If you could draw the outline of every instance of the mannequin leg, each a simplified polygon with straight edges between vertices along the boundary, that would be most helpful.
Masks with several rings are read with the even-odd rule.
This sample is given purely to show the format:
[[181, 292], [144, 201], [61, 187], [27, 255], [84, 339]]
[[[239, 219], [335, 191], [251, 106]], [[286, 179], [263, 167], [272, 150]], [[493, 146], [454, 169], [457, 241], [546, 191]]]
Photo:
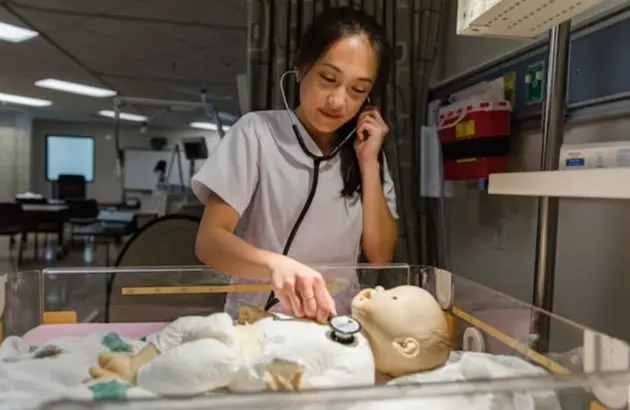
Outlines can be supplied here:
[[140, 369], [137, 378], [137, 385], [145, 389], [160, 395], [169, 396], [202, 394], [229, 385], [240, 368], [240, 364], [236, 347], [227, 345], [216, 339], [201, 339], [177, 346], [165, 351]]
[[[222, 354], [236, 345], [236, 331], [230, 316], [224, 313], [217, 313], [206, 317], [196, 316], [182, 317], [172, 322], [166, 328], [146, 338], [148, 343], [140, 352], [132, 356], [118, 353], [105, 353], [99, 356], [98, 364], [90, 368], [90, 374], [93, 379], [99, 379], [113, 377], [135, 383], [140, 370], [174, 348], [178, 350], [166, 358], [167, 369], [153, 372], [149, 380], [159, 380], [163, 377], [170, 378], [168, 366], [177, 366], [178, 359], [172, 359], [180, 357], [184, 364], [193, 363], [190, 368], [194, 368], [195, 358], [188, 353], [191, 347], [182, 347], [197, 341], [201, 342], [202, 347], [207, 344], [219, 344], [218, 356], [230, 354], [228, 353]], [[206, 352], [202, 351], [198, 354], [207, 361], [217, 360], [220, 364], [222, 359], [212, 356], [208, 358], [203, 356]], [[163, 366], [158, 364], [157, 368], [161, 370]], [[231, 373], [227, 369], [225, 374]]]

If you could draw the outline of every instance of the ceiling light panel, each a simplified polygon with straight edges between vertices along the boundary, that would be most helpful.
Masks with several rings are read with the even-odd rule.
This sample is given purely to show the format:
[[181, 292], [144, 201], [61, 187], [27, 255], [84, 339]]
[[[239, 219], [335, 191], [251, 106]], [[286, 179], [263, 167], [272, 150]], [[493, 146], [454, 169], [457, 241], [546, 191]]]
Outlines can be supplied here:
[[[208, 122], [194, 122], [189, 125], [193, 128], [207, 130], [216, 131], [218, 130], [218, 126], [214, 123]], [[227, 132], [230, 128], [229, 126], [222, 126], [223, 130], [223, 131]]]
[[65, 92], [82, 95], [99, 98], [113, 97], [117, 94], [116, 91], [108, 89], [96, 87], [50, 78], [37, 81], [35, 85], [39, 87]]
[[[124, 120], [138, 122], [144, 122], [148, 121], [148, 117], [136, 114], [120, 112], [119, 115], [119, 119]], [[115, 112], [108, 110], [103, 110], [98, 112], [98, 115], [110, 118], [115, 118]]]
[[5, 103], [21, 105], [35, 107], [47, 107], [52, 105], [52, 101], [22, 96], [10, 94], [0, 93], [0, 102]]
[[5, 41], [13, 43], [19, 43], [33, 38], [39, 35], [39, 33], [35, 31], [27, 29], [12, 25], [6, 23], [0, 22], [0, 41]]

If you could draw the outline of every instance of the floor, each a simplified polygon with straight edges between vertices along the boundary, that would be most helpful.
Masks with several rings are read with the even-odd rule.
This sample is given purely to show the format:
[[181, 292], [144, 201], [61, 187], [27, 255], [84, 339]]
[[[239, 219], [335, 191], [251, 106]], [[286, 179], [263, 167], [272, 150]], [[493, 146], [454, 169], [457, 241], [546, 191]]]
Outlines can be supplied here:
[[[5, 237], [0, 237], [0, 272], [4, 273], [37, 269], [42, 269], [48, 267], [72, 267], [95, 266], [106, 266], [104, 246], [97, 245], [92, 247], [92, 263], [86, 263], [85, 256], [90, 256], [90, 252], [85, 252], [85, 247], [81, 244], [76, 244], [70, 248], [70, 251], [64, 260], [59, 261], [54, 258], [54, 253], [52, 247], [47, 248], [43, 246], [43, 235], [40, 235], [40, 244], [37, 257], [34, 254], [34, 246], [33, 239], [25, 245], [24, 252], [23, 262], [19, 267], [17, 264], [17, 245], [11, 250], [9, 246], [9, 238]], [[112, 250], [112, 261], [116, 256], [116, 252]]]
[[[9, 238], [0, 237], [0, 274], [8, 273], [7, 280], [4, 311], [2, 319], [4, 326], [4, 334], [20, 334], [37, 325], [39, 321], [40, 301], [39, 295], [40, 277], [44, 277], [45, 296], [44, 301], [44, 311], [61, 311], [72, 310], [77, 312], [78, 320], [101, 320], [104, 301], [106, 275], [88, 275], [84, 272], [70, 275], [53, 275], [41, 276], [41, 270], [48, 268], [73, 268], [106, 266], [104, 246], [95, 246], [92, 253], [86, 252], [82, 243], [70, 247], [68, 255], [61, 261], [54, 259], [53, 247], [43, 247], [43, 233], [40, 237], [39, 253], [35, 258], [33, 238], [25, 245], [22, 264], [18, 266], [17, 255], [17, 245], [10, 250]], [[116, 257], [116, 252], [112, 252], [112, 259]], [[94, 299], [89, 303], [85, 303], [89, 299]]]

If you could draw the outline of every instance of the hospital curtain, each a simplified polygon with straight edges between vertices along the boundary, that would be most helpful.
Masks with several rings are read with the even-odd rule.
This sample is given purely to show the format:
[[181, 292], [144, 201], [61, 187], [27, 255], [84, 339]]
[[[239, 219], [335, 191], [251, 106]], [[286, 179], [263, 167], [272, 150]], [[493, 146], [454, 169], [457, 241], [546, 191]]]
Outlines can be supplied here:
[[[396, 56], [386, 95], [382, 96], [380, 103], [383, 115], [392, 130], [385, 147], [391, 173], [396, 185], [400, 218], [400, 235], [396, 257], [397, 261], [415, 264], [433, 262], [427, 251], [427, 215], [419, 194], [420, 148], [420, 133], [425, 117], [429, 81], [437, 58], [438, 34], [448, 1], [440, 0], [336, 0], [249, 0], [248, 21], [249, 30], [248, 47], [248, 69], [247, 73], [250, 110], [282, 108], [279, 80], [282, 73], [290, 68], [299, 37], [315, 17], [327, 7], [350, 6], [362, 9], [375, 16], [386, 29]], [[296, 101], [295, 82], [287, 78], [286, 86], [289, 101]]]

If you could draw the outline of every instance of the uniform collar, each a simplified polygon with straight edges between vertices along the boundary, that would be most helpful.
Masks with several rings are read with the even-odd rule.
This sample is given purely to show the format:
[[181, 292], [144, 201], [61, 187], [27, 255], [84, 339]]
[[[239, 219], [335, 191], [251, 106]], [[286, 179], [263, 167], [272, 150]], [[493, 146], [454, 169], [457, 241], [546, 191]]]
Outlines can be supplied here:
[[[278, 129], [283, 131], [274, 137], [280, 149], [288, 154], [298, 162], [311, 168], [313, 167], [313, 159], [303, 151], [293, 130], [293, 125], [296, 125], [305, 145], [313, 155], [321, 156], [322, 152], [308, 132], [297, 117], [293, 111], [282, 110], [276, 118]], [[322, 169], [327, 168], [340, 160], [338, 154], [336, 157], [322, 164]]]

